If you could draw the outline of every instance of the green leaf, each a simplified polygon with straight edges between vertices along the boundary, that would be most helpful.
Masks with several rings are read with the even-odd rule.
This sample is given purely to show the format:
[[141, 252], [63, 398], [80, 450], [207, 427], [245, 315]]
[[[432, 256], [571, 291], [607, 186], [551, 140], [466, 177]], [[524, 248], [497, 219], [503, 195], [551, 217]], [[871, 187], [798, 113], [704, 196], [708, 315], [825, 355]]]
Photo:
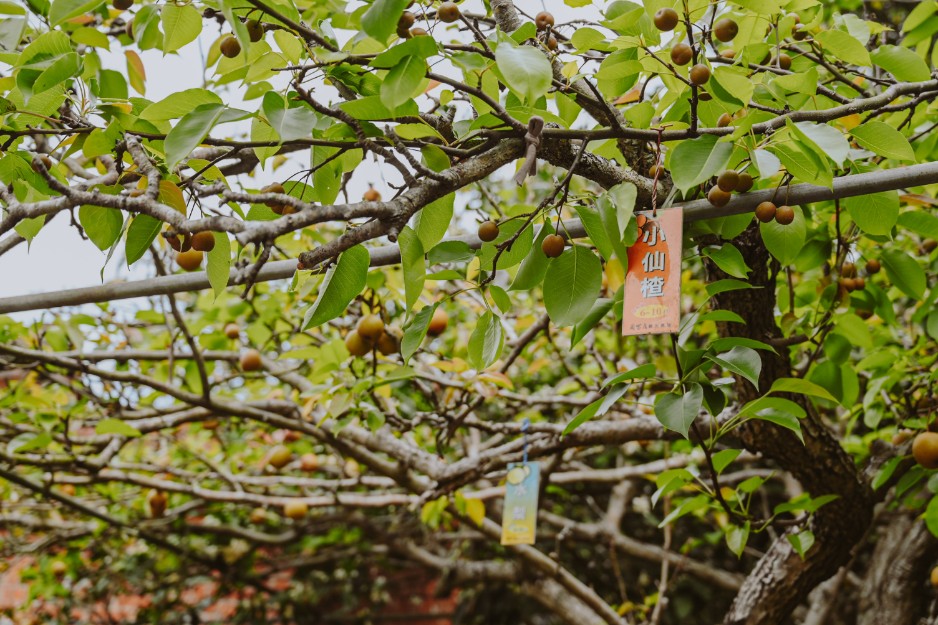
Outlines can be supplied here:
[[510, 88], [522, 96], [528, 104], [534, 104], [539, 97], [544, 96], [547, 92], [552, 80], [552, 71], [551, 66], [545, 55], [535, 47], [523, 45], [519, 46], [506, 37], [500, 40], [495, 53], [496, 65]]
[[751, 382], [754, 387], [758, 389], [762, 363], [761, 358], [757, 352], [749, 347], [737, 346], [727, 352], [714, 356], [710, 356], [709, 359], [726, 369], [742, 377]]
[[655, 376], [657, 372], [656, 366], [652, 363], [648, 363], [611, 377], [605, 381], [602, 386], [603, 388], [621, 383], [625, 381], [640, 378], [651, 378]]
[[209, 281], [212, 287], [216, 298], [225, 290], [228, 284], [231, 266], [231, 246], [230, 241], [226, 233], [214, 232], [215, 244], [212, 250], [207, 253], [207, 273]]
[[410, 311], [421, 295], [426, 277], [426, 266], [423, 247], [416, 233], [409, 226], [405, 226], [400, 232], [398, 241], [401, 253], [404, 280], [406, 311]]
[[76, 53], [69, 53], [59, 58], [41, 73], [31, 86], [32, 94], [39, 94], [61, 85], [69, 79], [79, 73], [82, 65], [80, 58]]
[[164, 33], [163, 50], [164, 54], [176, 51], [198, 38], [202, 28], [202, 14], [190, 4], [180, 5], [172, 3], [162, 5], [161, 16], [162, 28]]
[[795, 215], [795, 219], [791, 224], [785, 225], [779, 224], [774, 220], [767, 223], [760, 223], [760, 231], [766, 247], [773, 256], [783, 265], [789, 265], [796, 259], [804, 246], [807, 233], [807, 224], [800, 206], [791, 206]]
[[384, 43], [395, 29], [398, 22], [403, 12], [409, 5], [412, 0], [375, 0], [361, 18], [362, 27], [366, 34], [382, 43]]
[[739, 558], [742, 554], [748, 541], [750, 530], [750, 524], [748, 521], [741, 527], [731, 524], [727, 526], [725, 533], [726, 543], [730, 550]]
[[304, 105], [293, 108], [287, 108], [287, 103], [280, 94], [270, 91], [263, 96], [262, 110], [270, 125], [282, 141], [289, 141], [299, 139], [309, 138], [317, 121], [316, 113]]
[[888, 235], [897, 222], [899, 211], [899, 199], [897, 191], [885, 191], [851, 197], [844, 200], [845, 208], [858, 227], [866, 233], [873, 235]]
[[606, 395], [596, 400], [581, 410], [567, 425], [562, 432], [562, 436], [565, 436], [587, 421], [594, 418], [603, 416], [622, 396], [627, 390], [629, 385], [625, 384], [614, 386], [608, 391]]
[[141, 258], [159, 233], [163, 223], [152, 216], [141, 214], [133, 218], [129, 226], [125, 243], [125, 254], [127, 258], [128, 267]]
[[769, 391], [769, 394], [778, 393], [793, 393], [816, 397], [836, 403], [838, 402], [827, 390], [809, 381], [798, 378], [780, 378], [775, 381]]
[[825, 50], [834, 56], [850, 64], [864, 66], [871, 66], [870, 54], [860, 42], [846, 32], [834, 29], [822, 31], [815, 36], [815, 40], [821, 44]]
[[883, 157], [902, 160], [915, 161], [915, 156], [913, 149], [905, 135], [884, 122], [873, 120], [853, 128], [850, 133], [857, 141], [859, 145]]
[[443, 263], [466, 262], [475, 256], [475, 251], [470, 248], [468, 244], [462, 241], [443, 241], [433, 247], [428, 251], [428, 263], [432, 265]]
[[724, 243], [721, 247], [709, 246], [703, 249], [701, 253], [712, 260], [722, 271], [732, 276], [745, 279], [751, 270], [746, 264], [740, 251], [731, 243]]
[[551, 260], [545, 278], [546, 283], [552, 285], [544, 293], [544, 305], [554, 325], [563, 326], [573, 325], [585, 318], [598, 298], [601, 289], [602, 269], [600, 260], [587, 247], [575, 245], [565, 251], [561, 256]]
[[802, 559], [804, 559], [805, 555], [813, 545], [815, 541], [814, 535], [810, 530], [805, 530], [801, 532], [793, 534], [787, 534], [787, 537], [790, 543]]
[[542, 242], [549, 234], [553, 234], [554, 230], [550, 223], [545, 223], [539, 230], [530, 250], [523, 261], [508, 290], [515, 291], [529, 290], [541, 284], [547, 272], [550, 260], [542, 251]]
[[480, 318], [470, 337], [468, 347], [468, 361], [475, 369], [484, 370], [498, 360], [504, 345], [504, 334], [500, 319], [489, 309]]
[[187, 113], [168, 133], [164, 142], [164, 146], [167, 168], [171, 170], [186, 157], [202, 142], [222, 116], [226, 106], [217, 104], [204, 104]]
[[416, 314], [410, 324], [405, 327], [404, 334], [401, 345], [401, 353], [406, 363], [409, 360], [419, 347], [426, 335], [430, 322], [438, 304], [434, 304], [423, 308]]
[[51, 5], [48, 17], [53, 26], [57, 26], [66, 21], [77, 16], [94, 11], [97, 7], [104, 3], [104, 0], [54, 0]]
[[741, 454], [742, 450], [740, 449], [724, 449], [713, 454], [711, 458], [714, 469], [717, 474], [718, 475], [722, 474], [723, 470], [728, 466]]
[[223, 101], [220, 96], [206, 89], [194, 88], [174, 93], [167, 97], [146, 107], [140, 114], [139, 118], [151, 121], [163, 121], [180, 118], [200, 106], [207, 104], [223, 105]]
[[803, 443], [804, 442], [799, 420], [806, 416], [805, 410], [799, 405], [794, 402], [784, 398], [766, 396], [759, 398], [748, 403], [739, 411], [738, 416], [742, 418], [768, 421], [793, 431]]
[[21, 434], [14, 437], [7, 444], [7, 453], [11, 454], [22, 453], [36, 449], [46, 449], [53, 441], [51, 434], [47, 432], [34, 433], [30, 432]]
[[141, 431], [129, 424], [121, 420], [113, 418], [106, 418], [97, 423], [95, 429], [96, 434], [101, 435], [106, 435], [110, 434], [114, 435], [132, 437], [137, 437], [141, 436]]
[[383, 104], [389, 108], [394, 109], [415, 97], [419, 92], [420, 85], [424, 80], [427, 69], [427, 63], [423, 58], [412, 56], [407, 56], [399, 63], [389, 70], [381, 84], [380, 91], [380, 97]]
[[723, 279], [706, 285], [706, 289], [709, 296], [712, 297], [721, 293], [737, 290], [740, 290], [754, 288], [750, 283], [732, 279]]
[[79, 208], [79, 221], [91, 241], [101, 250], [106, 250], [111, 247], [120, 235], [123, 223], [123, 217], [121, 211], [114, 209], [98, 206], [84, 205]]
[[370, 261], [370, 253], [361, 244], [347, 250], [340, 255], [337, 263], [328, 270], [315, 302], [307, 311], [301, 329], [305, 330], [311, 327], [316, 327], [341, 315], [346, 309], [348, 305], [366, 286], [367, 272]]
[[512, 306], [511, 300], [508, 294], [502, 287], [493, 284], [488, 287], [488, 292], [493, 301], [502, 313], [507, 313], [511, 311], [513, 307]]
[[897, 80], [905, 82], [914, 82], [927, 81], [930, 77], [929, 67], [923, 59], [911, 49], [893, 45], [878, 45], [870, 55], [873, 62], [893, 75]]
[[672, 151], [669, 162], [669, 167], [674, 184], [684, 193], [691, 188], [702, 183], [726, 169], [733, 151], [733, 142], [718, 142], [718, 137], [711, 135], [706, 135], [696, 139], [682, 141]]
[[701, 410], [703, 402], [703, 391], [701, 385], [695, 383], [690, 385], [688, 390], [683, 394], [675, 392], [659, 395], [655, 407], [655, 415], [662, 426], [670, 430], [680, 433], [683, 437], [688, 438], [689, 429]]
[[709, 505], [710, 499], [708, 495], [702, 494], [684, 501], [661, 521], [658, 527], [660, 528], [670, 524], [684, 516], [705, 508]]
[[926, 276], [922, 268], [916, 260], [903, 251], [895, 249], [887, 249], [882, 252], [882, 264], [890, 281], [908, 296], [917, 299], [921, 299], [927, 286]]
[[574, 326], [570, 344], [571, 348], [577, 344], [612, 310], [614, 303], [614, 299], [604, 298], [599, 298], [585, 318]]
[[431, 250], [445, 235], [454, 214], [455, 193], [451, 193], [438, 199], [421, 209], [414, 218], [413, 227], [419, 238], [424, 250]]
[[897, 223], [904, 228], [919, 235], [924, 238], [929, 238], [938, 239], [938, 216], [932, 215], [921, 210], [912, 210], [900, 214]]

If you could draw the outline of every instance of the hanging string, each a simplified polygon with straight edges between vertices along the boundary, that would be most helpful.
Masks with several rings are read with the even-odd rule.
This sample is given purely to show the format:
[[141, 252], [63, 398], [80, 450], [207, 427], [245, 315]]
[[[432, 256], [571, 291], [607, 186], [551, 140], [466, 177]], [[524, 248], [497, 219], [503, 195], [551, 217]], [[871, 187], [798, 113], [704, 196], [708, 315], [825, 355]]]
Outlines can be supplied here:
[[522, 424], [521, 430], [523, 434], [523, 464], [527, 466], [528, 460], [528, 432], [530, 425], [530, 418], [525, 418]]

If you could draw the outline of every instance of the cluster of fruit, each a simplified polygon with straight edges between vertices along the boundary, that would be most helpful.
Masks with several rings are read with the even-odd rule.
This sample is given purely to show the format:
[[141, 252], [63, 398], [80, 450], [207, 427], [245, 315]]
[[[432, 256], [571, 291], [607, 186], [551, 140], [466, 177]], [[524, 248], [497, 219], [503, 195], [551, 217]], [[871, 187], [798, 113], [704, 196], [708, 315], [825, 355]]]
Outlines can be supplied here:
[[717, 207], [723, 207], [730, 201], [732, 192], [743, 193], [747, 192], [753, 187], [754, 181], [750, 174], [733, 170], [726, 170], [717, 176], [715, 183], [708, 192], [707, 198], [711, 204]]
[[387, 328], [382, 318], [374, 313], [361, 317], [355, 329], [346, 336], [345, 343], [350, 354], [355, 357], [361, 357], [376, 349], [384, 355], [391, 355], [399, 352], [400, 346], [400, 338], [397, 332], [391, 329]]
[[203, 259], [203, 253], [211, 251], [215, 245], [215, 237], [212, 231], [203, 231], [193, 234], [180, 234], [164, 235], [169, 246], [176, 251], [176, 263], [183, 269], [187, 271], [194, 271], [200, 267]]
[[[713, 37], [724, 43], [731, 41], [736, 37], [739, 31], [738, 23], [729, 18], [722, 18], [715, 23], [712, 30]], [[674, 30], [680, 21], [680, 16], [673, 8], [662, 8], [655, 13], [654, 24], [661, 32], [669, 32]], [[672, 48], [670, 54], [671, 61], [678, 66], [684, 66], [692, 62], [695, 57], [695, 49], [690, 43], [678, 42]], [[710, 67], [702, 63], [697, 63], [689, 70], [689, 80], [692, 85], [698, 87], [708, 83], [711, 77]]]
[[[545, 237], [541, 244], [542, 252], [549, 258], [555, 258], [561, 255], [565, 248], [566, 242], [563, 236], [555, 234], [550, 234]], [[478, 238], [483, 242], [490, 242], [495, 241], [498, 237], [500, 232], [498, 224], [490, 220], [482, 223], [479, 227], [477, 233]]]
[[[242, 49], [239, 40], [233, 35], [227, 35], [220, 43], [220, 50], [221, 54], [228, 58], [235, 58], [240, 54]], [[265, 30], [263, 25], [259, 20], [253, 19], [247, 19], [244, 23], [245, 28], [252, 43], [258, 42], [264, 38]]]

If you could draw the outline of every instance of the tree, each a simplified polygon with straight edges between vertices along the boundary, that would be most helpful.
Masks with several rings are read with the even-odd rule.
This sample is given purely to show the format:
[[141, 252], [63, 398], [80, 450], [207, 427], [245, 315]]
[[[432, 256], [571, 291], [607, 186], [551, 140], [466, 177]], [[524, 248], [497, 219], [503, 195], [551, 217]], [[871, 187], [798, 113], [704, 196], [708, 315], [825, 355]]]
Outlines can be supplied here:
[[[149, 596], [139, 622], [192, 622], [186, 591], [207, 578], [242, 607], [234, 618], [246, 622], [379, 621], [410, 572], [458, 601], [460, 623], [914, 623], [938, 620], [928, 574], [938, 559], [938, 509], [927, 430], [934, 426], [938, 322], [935, 112], [938, 2], [701, 1], [565, 2], [587, 19], [527, 13], [509, 0], [485, 4], [251, 0], [135, 4], [129, 0], [27, 0], [27, 7], [3, 3], [0, 42], [3, 49], [0, 255], [41, 235], [47, 222], [68, 217], [78, 239], [152, 268], [152, 280], [0, 299], [1, 313], [99, 302], [96, 313], [43, 314], [34, 324], [0, 316], [0, 524], [4, 554], [31, 553], [32, 612], [55, 622], [121, 593]], [[623, 287], [630, 248], [658, 213], [684, 208], [680, 333], [622, 337]], [[524, 457], [541, 464], [537, 544], [499, 546], [505, 471]], [[142, 50], [195, 57], [196, 40], [211, 41], [206, 86], [148, 101]], [[137, 310], [109, 302], [144, 295], [153, 307]], [[122, 53], [127, 71], [106, 69]]]

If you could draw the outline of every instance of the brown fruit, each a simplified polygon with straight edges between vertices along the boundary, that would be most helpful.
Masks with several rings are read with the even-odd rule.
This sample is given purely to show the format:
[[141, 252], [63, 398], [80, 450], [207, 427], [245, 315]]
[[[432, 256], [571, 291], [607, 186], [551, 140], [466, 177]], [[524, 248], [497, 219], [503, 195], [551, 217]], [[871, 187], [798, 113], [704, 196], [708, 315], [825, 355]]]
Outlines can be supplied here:
[[866, 262], [865, 268], [867, 273], [872, 275], [880, 272], [881, 268], [880, 262], [876, 259], [871, 259]]
[[132, 40], [134, 39], [133, 24], [133, 18], [128, 19], [125, 25], [125, 34]]
[[861, 290], [865, 289], [866, 284], [865, 279], [866, 278], [860, 277], [856, 277], [858, 278], [854, 278], [854, 282], [856, 290]]
[[415, 22], [416, 18], [415, 14], [409, 11], [404, 11], [399, 19], [397, 26], [398, 30], [406, 30], [411, 28]]
[[729, 18], [724, 18], [717, 21], [714, 26], [713, 35], [720, 41], [725, 43], [734, 39], [737, 35], [739, 30], [738, 25], [735, 21]]
[[364, 338], [356, 331], [352, 331], [346, 336], [345, 343], [346, 347], [351, 355], [354, 357], [360, 357], [364, 356], [371, 351], [371, 345], [369, 341]]
[[549, 50], [553, 51], [557, 50], [558, 46], [558, 42], [556, 38], [551, 34], [546, 41], [546, 45]]
[[536, 15], [534, 20], [537, 30], [545, 30], [549, 27], [553, 27], [555, 23], [554, 16], [550, 13], [545, 11], [541, 11]]
[[147, 499], [151, 518], [159, 518], [163, 516], [166, 510], [168, 502], [168, 498], [166, 494], [161, 491], [155, 490], [151, 490]]
[[460, 17], [460, 11], [457, 5], [453, 2], [443, 2], [437, 10], [437, 17], [441, 22], [450, 23], [457, 21]]
[[852, 278], [842, 278], [841, 283], [844, 288], [847, 292], [851, 292], [857, 289], [856, 281]]
[[241, 370], [245, 372], [251, 372], [260, 370], [262, 366], [261, 353], [255, 349], [249, 349], [241, 354], [239, 362]]
[[388, 332], [384, 332], [378, 339], [376, 346], [380, 353], [387, 356], [388, 355], [399, 353], [400, 349], [400, 342], [398, 338], [395, 334]]
[[776, 222], [782, 225], [789, 225], [794, 221], [795, 215], [793, 208], [787, 205], [782, 205], [777, 208], [775, 218]]
[[114, 8], [123, 11], [129, 9], [134, 4], [134, 0], [113, 0], [112, 5]]
[[376, 340], [384, 333], [385, 327], [384, 321], [377, 315], [372, 314], [362, 317], [357, 324], [357, 331], [360, 336], [370, 341]]
[[313, 472], [317, 470], [319, 466], [318, 457], [313, 453], [304, 453], [300, 459], [300, 467], [303, 472]]
[[680, 66], [688, 65], [693, 58], [693, 49], [686, 43], [677, 43], [671, 50], [670, 56], [673, 63]]
[[438, 307], [435, 311], [428, 326], [427, 333], [430, 336], [439, 336], [446, 330], [448, 323], [448, 316], [444, 309]]
[[792, 29], [792, 38], [797, 41], [802, 41], [807, 38], [808, 34], [807, 28], [802, 24], [795, 24]]
[[922, 244], [922, 248], [925, 253], [929, 254], [935, 250], [938, 246], [938, 241], [931, 239], [926, 239]]
[[171, 236], [164, 236], [165, 239], [170, 247], [177, 252], [182, 251], [182, 244], [180, 239], [178, 235], [173, 235]]
[[775, 65], [784, 70], [790, 70], [792, 62], [791, 56], [783, 53], [776, 58], [772, 58], [772, 65]]
[[772, 221], [776, 217], [777, 207], [773, 202], [768, 201], [764, 201], [757, 206], [755, 210], [755, 215], [760, 222], [767, 223]]
[[723, 58], [728, 59], [734, 59], [736, 55], [736, 51], [732, 49], [727, 49], [720, 52], [720, 56]]
[[381, 201], [382, 197], [379, 191], [372, 186], [368, 186], [370, 187], [364, 192], [362, 197], [363, 201], [373, 202], [377, 202]]
[[259, 525], [265, 523], [267, 518], [267, 513], [265, 509], [261, 507], [256, 508], [252, 509], [249, 519], [251, 523]]
[[912, 446], [912, 454], [916, 462], [923, 467], [929, 469], [933, 469], [938, 468], [938, 433], [930, 432], [924, 432], [917, 435], [914, 440]]
[[499, 234], [499, 227], [494, 221], [486, 221], [479, 225], [477, 234], [480, 240], [484, 242], [490, 242], [495, 240]]
[[235, 37], [229, 35], [220, 43], [220, 51], [225, 57], [234, 58], [240, 54], [241, 50], [241, 45]]
[[705, 91], [700, 91], [698, 95], [699, 100], [704, 102], [712, 100], [712, 95], [709, 93]]
[[731, 200], [731, 193], [724, 191], [718, 186], [713, 186], [708, 193], [707, 198], [712, 205], [718, 207], [723, 207]]
[[265, 31], [261, 21], [254, 19], [250, 19], [245, 22], [245, 26], [251, 42], [257, 42], [264, 38]]
[[754, 181], [751, 175], [747, 173], [739, 173], [739, 179], [736, 186], [735, 191], [739, 193], [743, 193], [747, 192], [753, 188]]
[[649, 168], [648, 176], [652, 178], [658, 177], [660, 175], [659, 172], [664, 173], [665, 170], [660, 165], [656, 164]]
[[194, 234], [191, 241], [192, 249], [202, 252], [209, 252], [215, 247], [215, 237], [212, 231], [204, 231]]
[[739, 181], [739, 173], [733, 170], [726, 170], [717, 177], [717, 185], [722, 191], [730, 192], [734, 190]]
[[270, 450], [266, 459], [266, 464], [275, 468], [280, 469], [287, 465], [292, 459], [292, 451], [284, 445], [277, 445]]
[[542, 246], [542, 252], [549, 258], [555, 258], [560, 256], [563, 252], [565, 248], [565, 240], [562, 236], [555, 234], [550, 234], [543, 239]]
[[60, 560], [56, 560], [51, 563], [50, 568], [51, 572], [55, 577], [60, 578], [64, 577], [68, 569], [68, 567], [66, 563]]
[[933, 587], [934, 588], [938, 589], [938, 566], [932, 569], [930, 576], [930, 582]]
[[732, 116], [727, 113], [723, 113], [717, 120], [717, 127], [724, 128], [722, 127], [727, 127], [731, 124], [733, 120]]
[[410, 29], [410, 33], [411, 37], [424, 36], [428, 36], [429, 32], [422, 28], [417, 27]]
[[677, 25], [679, 21], [679, 14], [672, 8], [662, 8], [655, 12], [653, 20], [657, 29], [664, 32], [672, 31]]
[[305, 502], [297, 501], [290, 501], [283, 506], [283, 512], [285, 517], [295, 520], [303, 519], [308, 513], [308, 506]]
[[240, 334], [240, 328], [237, 324], [233, 323], [227, 323], [224, 328], [224, 333], [228, 339], [235, 339], [239, 338]]
[[846, 262], [842, 265], [840, 272], [842, 276], [847, 277], [856, 277], [857, 273], [856, 265], [854, 263]]
[[76, 492], [75, 486], [71, 484], [63, 484], [60, 489], [62, 493], [67, 496], [75, 496]]
[[183, 269], [187, 271], [195, 271], [200, 267], [203, 257], [203, 252], [196, 250], [187, 250], [189, 251], [179, 252], [176, 255], [176, 263]]
[[690, 71], [690, 81], [693, 85], [698, 86], [705, 84], [710, 80], [711, 74], [709, 67], [702, 64], [697, 64], [692, 67]]
[[[286, 192], [284, 186], [278, 182], [274, 182], [264, 187], [259, 191], [262, 193], [276, 193], [285, 194]], [[268, 205], [275, 203], [276, 202], [268, 202]]]

